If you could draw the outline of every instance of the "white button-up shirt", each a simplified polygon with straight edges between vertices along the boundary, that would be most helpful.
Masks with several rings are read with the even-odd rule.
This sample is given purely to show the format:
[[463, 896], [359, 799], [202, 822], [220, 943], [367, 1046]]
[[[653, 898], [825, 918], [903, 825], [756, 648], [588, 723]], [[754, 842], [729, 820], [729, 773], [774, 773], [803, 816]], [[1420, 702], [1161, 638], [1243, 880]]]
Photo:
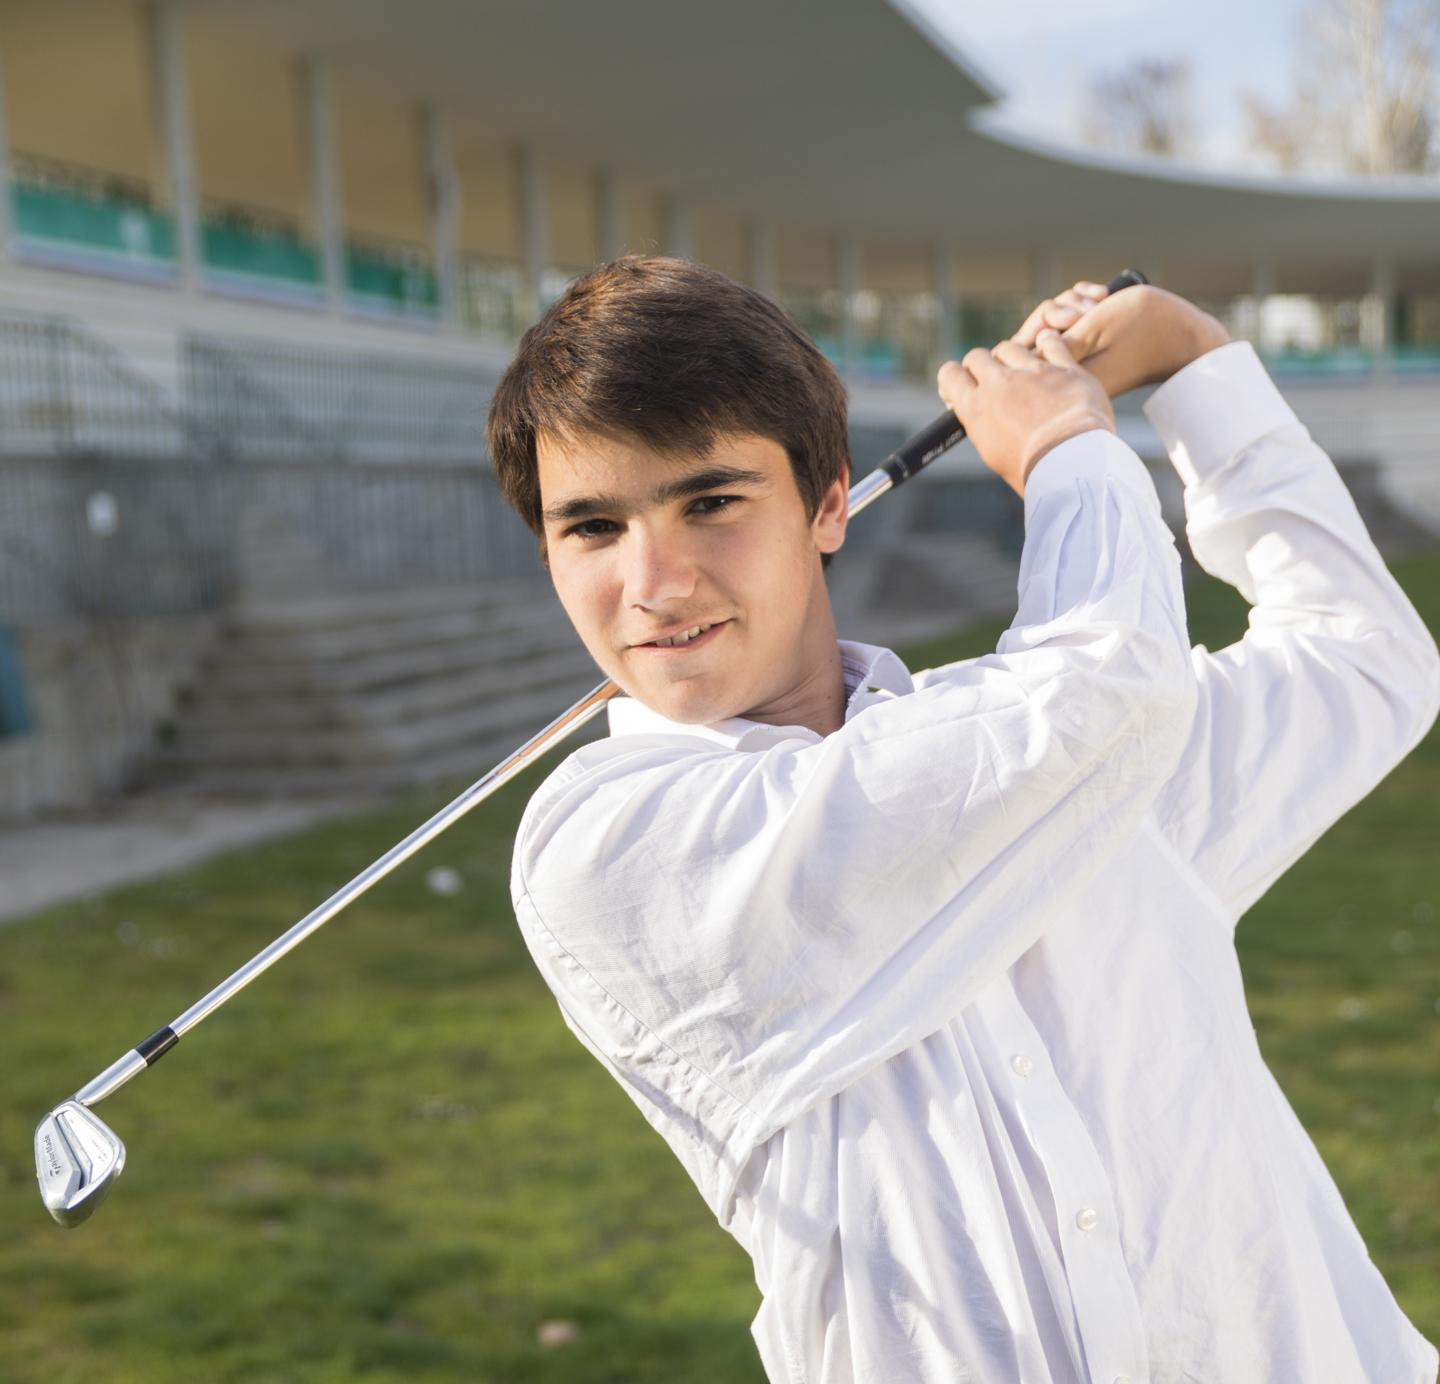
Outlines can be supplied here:
[[1248, 634], [1223, 651], [1188, 646], [1178, 556], [1144, 465], [1116, 436], [1097, 430], [1064, 442], [1028, 479], [1018, 613], [995, 653], [911, 675], [892, 652], [842, 641], [846, 723], [829, 736], [738, 719], [702, 727], [672, 723], [628, 698], [611, 703], [611, 736], [574, 752], [532, 797], [515, 846], [512, 895], [525, 939], [567, 1022], [679, 1156], [715, 1215], [752, 1256], [763, 1302], [751, 1328], [769, 1378], [791, 1384], [974, 1382], [978, 1384], [1433, 1384], [1438, 1354], [1397, 1307], [1313, 1146], [1262, 1059], [1248, 1014], [1233, 940], [1237, 918], [1347, 809], [1371, 790], [1426, 732], [1440, 704], [1436, 645], [1376, 551], [1338, 474], [1277, 392], [1247, 343], [1231, 343], [1193, 362], [1153, 394], [1146, 408], [1184, 482], [1188, 535], [1198, 562], [1253, 603]]

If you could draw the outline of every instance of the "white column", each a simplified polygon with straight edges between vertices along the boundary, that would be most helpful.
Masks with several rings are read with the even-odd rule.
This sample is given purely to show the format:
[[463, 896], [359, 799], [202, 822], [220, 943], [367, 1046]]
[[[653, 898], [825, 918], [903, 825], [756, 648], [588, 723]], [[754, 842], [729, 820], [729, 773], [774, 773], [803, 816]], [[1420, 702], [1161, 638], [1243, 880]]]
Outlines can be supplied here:
[[342, 311], [346, 296], [346, 271], [341, 186], [331, 60], [317, 54], [299, 59], [298, 70], [312, 202], [321, 261], [321, 279], [327, 305], [332, 312]]
[[932, 281], [938, 302], [936, 350], [941, 361], [950, 357], [960, 349], [960, 306], [953, 254], [948, 246], [937, 244], [932, 249]]
[[548, 222], [544, 164], [541, 155], [533, 145], [525, 142], [517, 148], [516, 157], [519, 192], [521, 263], [522, 268], [521, 329], [528, 328], [542, 313], [546, 305], [542, 299], [542, 281], [548, 261]]
[[[13, 230], [11, 222], [11, 199], [13, 180], [9, 151], [8, 132], [5, 117], [3, 70], [0, 70], [0, 264], [11, 258], [11, 242]], [[0, 55], [0, 68], [3, 68], [3, 55]]]
[[625, 253], [625, 222], [622, 186], [613, 170], [603, 169], [596, 174], [594, 189], [597, 216], [599, 248], [602, 260], [608, 263]]
[[1252, 286], [1251, 291], [1252, 303], [1248, 336], [1257, 353], [1264, 349], [1263, 337], [1265, 307], [1266, 301], [1274, 292], [1275, 278], [1273, 261], [1268, 258], [1256, 259], [1252, 267]]
[[431, 218], [432, 250], [442, 322], [456, 328], [462, 321], [462, 282], [459, 243], [459, 233], [462, 192], [453, 157], [449, 128], [443, 116], [433, 105], [425, 104], [420, 107], [420, 125], [423, 157]]
[[856, 313], [855, 299], [863, 286], [863, 252], [860, 238], [851, 232], [840, 236], [838, 248], [838, 272], [841, 307], [841, 359], [843, 369], [849, 372], [859, 372], [862, 361], [860, 326]]
[[773, 223], [757, 218], [752, 218], [748, 227], [748, 236], [751, 286], [764, 295], [778, 301], [779, 294], [777, 237]]
[[1375, 355], [1375, 365], [1382, 371], [1390, 367], [1390, 351], [1394, 342], [1396, 283], [1394, 263], [1388, 256], [1377, 255], [1372, 263], [1370, 299], [1366, 305], [1365, 344]]
[[685, 200], [675, 195], [668, 195], [663, 199], [662, 212], [662, 241], [665, 254], [682, 258], [691, 258], [693, 253], [690, 207]]
[[159, 139], [163, 151], [176, 234], [175, 242], [181, 286], [191, 290], [198, 285], [200, 265], [199, 199], [195, 168], [184, 52], [182, 14], [174, 0], [160, 0], [145, 11]]

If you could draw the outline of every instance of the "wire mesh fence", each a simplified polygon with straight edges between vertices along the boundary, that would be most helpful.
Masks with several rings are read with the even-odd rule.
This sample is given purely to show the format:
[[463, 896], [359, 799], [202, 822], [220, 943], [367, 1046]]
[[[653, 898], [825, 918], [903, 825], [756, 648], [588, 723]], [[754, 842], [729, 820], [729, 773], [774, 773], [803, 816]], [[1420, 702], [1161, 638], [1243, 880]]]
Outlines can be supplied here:
[[475, 366], [191, 335], [178, 342], [181, 388], [177, 399], [128, 364], [118, 351], [66, 319], [0, 314], [0, 623], [31, 624], [65, 618], [172, 613], [214, 609], [248, 594], [313, 595], [425, 585], [452, 586], [539, 573], [533, 537], [503, 503], [484, 457], [484, 420], [497, 375]]
[[172, 455], [203, 447], [165, 391], [131, 368], [118, 350], [63, 319], [9, 313], [0, 318], [0, 455]]
[[503, 503], [488, 470], [419, 464], [354, 466], [334, 463], [258, 462], [241, 466], [195, 464], [185, 459], [0, 458], [0, 624], [31, 625], [76, 618], [125, 617], [218, 610], [243, 599], [267, 601], [408, 588], [477, 586], [503, 579], [543, 578], [533, 537]]
[[245, 458], [314, 457], [360, 461], [430, 461], [478, 464], [484, 460], [484, 420], [499, 374], [470, 366], [260, 342], [245, 342], [191, 334], [181, 340], [182, 399], [187, 420], [201, 435], [215, 438], [226, 455]]

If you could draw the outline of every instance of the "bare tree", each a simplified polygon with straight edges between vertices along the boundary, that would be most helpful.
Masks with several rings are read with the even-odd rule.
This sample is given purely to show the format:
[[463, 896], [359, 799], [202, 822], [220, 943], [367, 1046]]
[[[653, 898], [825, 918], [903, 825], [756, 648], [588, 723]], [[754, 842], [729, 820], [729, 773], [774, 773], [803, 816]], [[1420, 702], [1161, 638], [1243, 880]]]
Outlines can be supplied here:
[[1142, 59], [1117, 70], [1096, 76], [1090, 83], [1080, 118], [1081, 135], [1090, 143], [1103, 147], [1181, 158], [1194, 153], [1196, 145], [1191, 92], [1191, 68], [1185, 59]]
[[1312, 0], [1298, 24], [1293, 85], [1287, 103], [1274, 103], [1251, 91], [1241, 92], [1250, 145], [1282, 169], [1378, 174], [1440, 172], [1440, 84], [1435, 71], [1440, 48], [1440, 0]]

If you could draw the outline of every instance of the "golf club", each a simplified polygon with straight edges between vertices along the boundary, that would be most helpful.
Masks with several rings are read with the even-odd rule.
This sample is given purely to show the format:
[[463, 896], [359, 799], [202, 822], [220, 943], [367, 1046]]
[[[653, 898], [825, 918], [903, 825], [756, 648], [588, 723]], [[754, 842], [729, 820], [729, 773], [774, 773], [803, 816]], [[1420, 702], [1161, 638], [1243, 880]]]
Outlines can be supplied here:
[[[416, 852], [596, 714], [622, 689], [607, 680], [542, 729], [457, 797], [164, 1028], [152, 1034], [50, 1112], [40, 1123], [35, 1134], [36, 1170], [43, 1202], [58, 1223], [71, 1228], [92, 1215], [125, 1165], [125, 1144], [91, 1109], [169, 1051], [185, 1033]], [[949, 409], [896, 450], [849, 490], [849, 512], [853, 515], [916, 474], [965, 436], [964, 427]], [[1149, 281], [1138, 271], [1124, 270], [1106, 285], [1110, 293]]]

